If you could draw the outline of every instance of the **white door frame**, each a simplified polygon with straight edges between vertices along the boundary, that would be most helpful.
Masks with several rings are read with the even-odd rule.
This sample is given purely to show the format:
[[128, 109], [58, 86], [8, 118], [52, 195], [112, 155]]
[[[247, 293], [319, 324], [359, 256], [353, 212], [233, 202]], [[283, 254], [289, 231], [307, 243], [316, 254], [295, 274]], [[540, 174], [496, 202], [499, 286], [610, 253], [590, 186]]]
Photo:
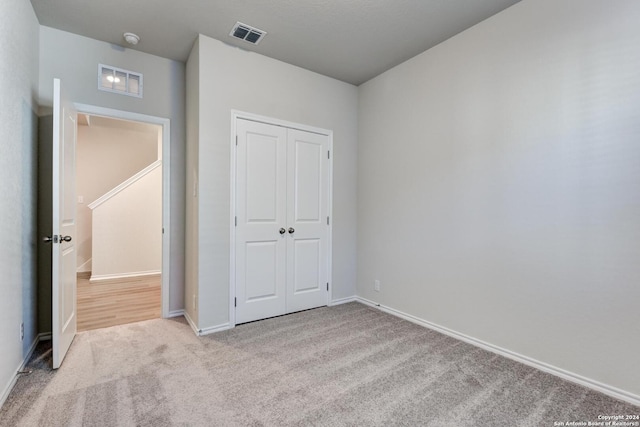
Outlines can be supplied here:
[[236, 277], [235, 273], [236, 263], [235, 255], [236, 251], [236, 229], [235, 225], [236, 209], [236, 150], [237, 120], [242, 119], [324, 135], [328, 137], [329, 155], [329, 180], [328, 213], [330, 218], [328, 236], [328, 265], [329, 291], [327, 303], [331, 306], [333, 288], [332, 275], [332, 228], [333, 224], [332, 205], [333, 183], [333, 132], [334, 131], [273, 118], [237, 110], [231, 110], [230, 155], [230, 243], [229, 248], [230, 252], [229, 289], [229, 325], [232, 329], [236, 325], [235, 308], [235, 293]]
[[170, 165], [171, 161], [170, 150], [170, 119], [113, 109], [78, 103], [74, 103], [78, 113], [82, 113], [112, 118], [141, 122], [158, 125], [162, 126], [162, 222], [163, 231], [162, 240], [161, 292], [161, 299], [162, 317], [166, 318], [170, 317], [170, 309], [169, 305], [170, 291], [170, 242], [171, 238], [170, 203]]

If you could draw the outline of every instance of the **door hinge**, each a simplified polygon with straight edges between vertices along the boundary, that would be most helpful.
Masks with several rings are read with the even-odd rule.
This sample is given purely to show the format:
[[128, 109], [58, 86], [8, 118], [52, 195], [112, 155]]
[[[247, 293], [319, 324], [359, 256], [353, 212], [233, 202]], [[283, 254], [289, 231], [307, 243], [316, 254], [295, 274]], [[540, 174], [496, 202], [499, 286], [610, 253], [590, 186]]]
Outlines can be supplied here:
[[328, 156], [327, 158], [330, 159], [330, 151], [327, 152]]
[[327, 291], [329, 291], [329, 284], [327, 281]]
[[329, 216], [327, 216], [327, 225], [331, 224], [330, 223]]
[[237, 222], [237, 217], [236, 215], [234, 220], [235, 224], [236, 228], [237, 227], [238, 221]]
[[235, 144], [237, 147], [238, 143], [238, 137], [236, 134], [235, 140]]
[[234, 307], [237, 307], [237, 299], [238, 298], [234, 297]]
[[165, 232], [164, 226], [162, 229], [162, 234], [166, 233]]

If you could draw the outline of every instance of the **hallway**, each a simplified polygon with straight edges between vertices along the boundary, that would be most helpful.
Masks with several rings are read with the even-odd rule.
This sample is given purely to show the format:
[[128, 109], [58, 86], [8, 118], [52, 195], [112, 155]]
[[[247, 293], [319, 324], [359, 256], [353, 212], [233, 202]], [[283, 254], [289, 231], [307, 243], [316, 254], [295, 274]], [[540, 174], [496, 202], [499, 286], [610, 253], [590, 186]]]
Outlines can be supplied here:
[[161, 317], [161, 275], [140, 276], [123, 279], [106, 280], [95, 283], [89, 283], [89, 273], [79, 273], [77, 284], [77, 328], [78, 332], [153, 319]]

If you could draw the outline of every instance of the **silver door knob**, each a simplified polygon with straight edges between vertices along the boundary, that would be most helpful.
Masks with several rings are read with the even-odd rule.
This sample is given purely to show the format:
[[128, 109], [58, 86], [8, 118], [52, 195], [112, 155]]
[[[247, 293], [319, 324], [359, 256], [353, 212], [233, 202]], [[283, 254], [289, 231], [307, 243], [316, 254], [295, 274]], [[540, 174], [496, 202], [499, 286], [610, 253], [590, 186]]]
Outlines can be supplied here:
[[295, 229], [292, 227], [291, 226], [288, 230], [289, 233], [291, 234], [295, 232]]
[[43, 242], [46, 243], [50, 243], [55, 239], [51, 238], [53, 237], [47, 236], [43, 238]]
[[280, 228], [279, 232], [282, 236], [283, 233], [284, 235], [286, 231], [285, 228]]
[[60, 236], [60, 242], [62, 243], [63, 241], [68, 242], [72, 241], [72, 237], [70, 236]]

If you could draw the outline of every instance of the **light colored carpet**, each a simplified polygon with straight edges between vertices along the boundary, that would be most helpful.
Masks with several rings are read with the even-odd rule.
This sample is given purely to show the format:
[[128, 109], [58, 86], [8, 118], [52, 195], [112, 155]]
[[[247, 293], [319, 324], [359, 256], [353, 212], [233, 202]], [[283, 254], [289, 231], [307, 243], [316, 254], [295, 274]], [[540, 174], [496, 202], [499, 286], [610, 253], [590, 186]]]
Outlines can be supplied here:
[[239, 326], [233, 330], [197, 338], [183, 320], [154, 320], [79, 333], [61, 369], [54, 373], [48, 367], [50, 352], [43, 343], [29, 366], [34, 372], [20, 379], [0, 412], [0, 426], [220, 426], [341, 425], [471, 426], [553, 426], [555, 421], [597, 421], [598, 415], [639, 414], [640, 409], [357, 303], [318, 309]]

